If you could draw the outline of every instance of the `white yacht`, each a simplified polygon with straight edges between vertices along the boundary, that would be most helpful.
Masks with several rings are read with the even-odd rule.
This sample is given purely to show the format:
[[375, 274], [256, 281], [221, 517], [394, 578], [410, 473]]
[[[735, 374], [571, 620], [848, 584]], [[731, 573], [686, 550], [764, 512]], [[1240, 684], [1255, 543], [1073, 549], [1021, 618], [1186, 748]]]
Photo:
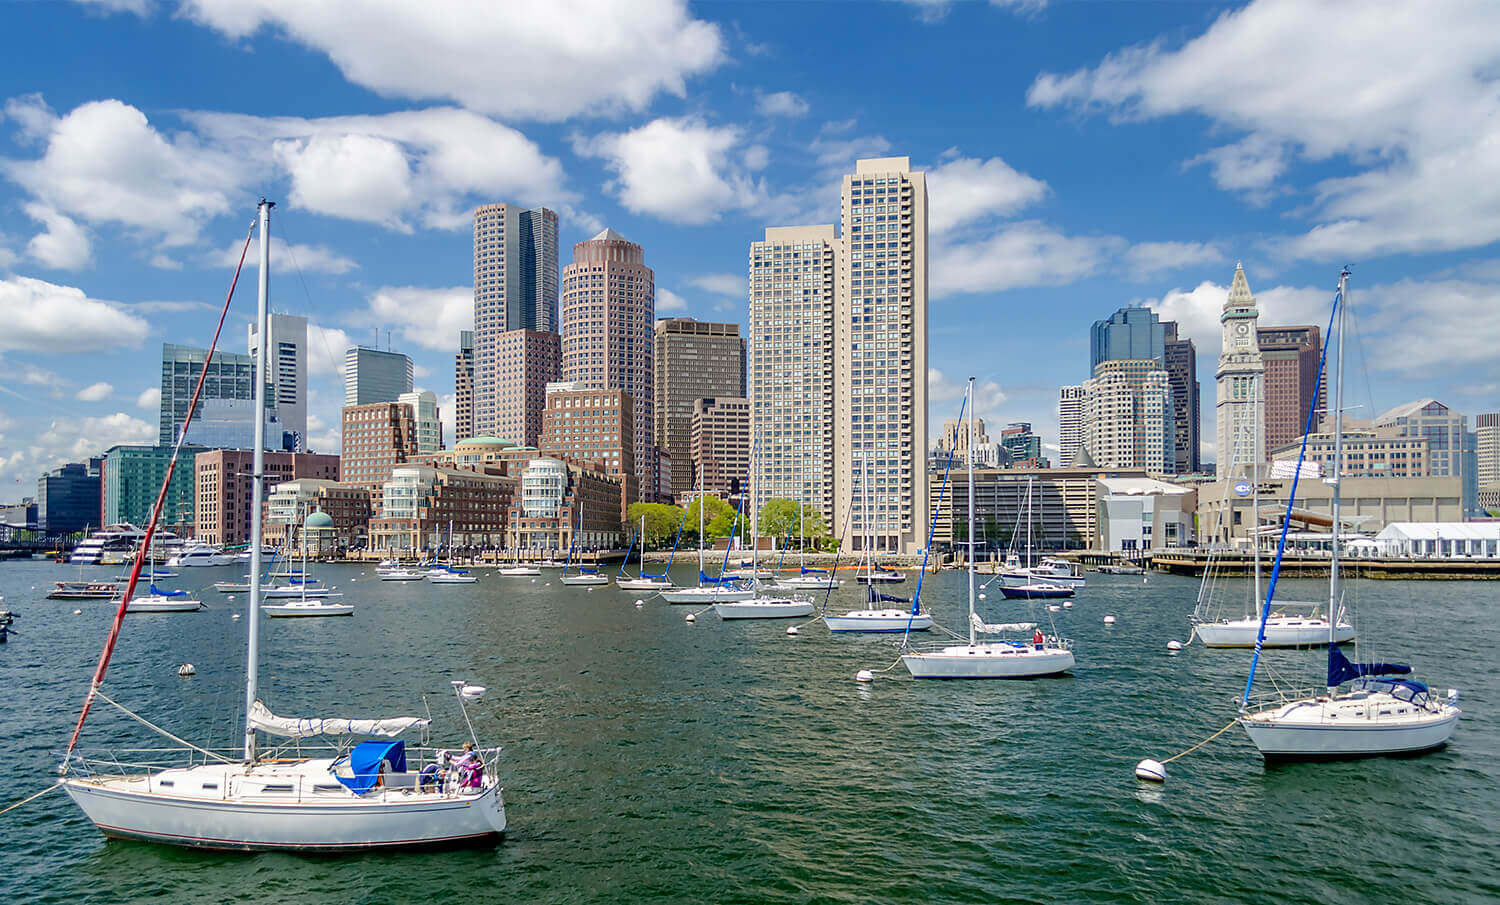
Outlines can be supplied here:
[[721, 601], [713, 603], [715, 611], [721, 619], [752, 619], [785, 618], [808, 616], [815, 612], [815, 604], [809, 599], [804, 597], [788, 596], [756, 596], [748, 599], [736, 601]]
[[[70, 554], [69, 563], [92, 565], [98, 564], [117, 565], [124, 563], [127, 555], [132, 553], [145, 536], [145, 530], [129, 523], [118, 523], [95, 531], [77, 545]], [[158, 531], [153, 539], [153, 547], [160, 552], [167, 542], [176, 542], [176, 536], [170, 532]]]
[[169, 568], [192, 567], [204, 567], [230, 565], [237, 561], [234, 554], [225, 553], [218, 548], [197, 540], [188, 540], [179, 548], [178, 552], [167, 560], [166, 564]]

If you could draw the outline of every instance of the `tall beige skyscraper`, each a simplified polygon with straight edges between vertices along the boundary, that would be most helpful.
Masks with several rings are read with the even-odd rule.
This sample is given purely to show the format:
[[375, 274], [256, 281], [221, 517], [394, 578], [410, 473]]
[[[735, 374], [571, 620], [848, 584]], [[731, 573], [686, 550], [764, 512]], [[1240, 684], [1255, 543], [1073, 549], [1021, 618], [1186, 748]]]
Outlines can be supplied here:
[[751, 243], [749, 258], [749, 392], [752, 406], [751, 435], [756, 470], [754, 512], [771, 498], [794, 499], [820, 511], [831, 526], [834, 499], [833, 344], [836, 265], [841, 245], [834, 225], [766, 228], [764, 240]]
[[1176, 460], [1173, 402], [1169, 374], [1156, 359], [1103, 360], [1095, 368], [1095, 376], [1084, 383], [1083, 417], [1086, 448], [1093, 462], [1104, 468], [1129, 469], [1141, 468], [1156, 473], [1174, 472]]
[[752, 442], [756, 444], [756, 505], [771, 497], [802, 499], [820, 508], [835, 532], [847, 527], [852, 549], [876, 549], [909, 554], [925, 546], [928, 522], [927, 467], [927, 199], [924, 173], [912, 173], [909, 158], [862, 159], [842, 181], [842, 238], [829, 226], [767, 229], [765, 241], [752, 244], [750, 257]]
[[[555, 370], [520, 373], [504, 373], [517, 367], [518, 360], [505, 361], [505, 356], [530, 340], [517, 331], [552, 333], [558, 332], [558, 218], [553, 211], [543, 208], [528, 210], [509, 204], [488, 204], [475, 209], [473, 239], [475, 326], [474, 330], [473, 433], [524, 442], [521, 436], [505, 436], [517, 424], [540, 424], [541, 390], [547, 382], [558, 378]], [[537, 391], [526, 397], [505, 390], [520, 383]]]
[[1058, 416], [1059, 420], [1059, 465], [1065, 468], [1074, 466], [1085, 443], [1084, 409], [1085, 391], [1082, 385], [1062, 386], [1059, 391]]
[[655, 307], [654, 272], [644, 264], [644, 249], [608, 228], [591, 239], [574, 245], [572, 262], [562, 271], [561, 314], [561, 380], [578, 382], [587, 389], [624, 391], [631, 399], [634, 445], [634, 468], [643, 499], [655, 499], [654, 311]]
[[658, 319], [655, 323], [655, 444], [671, 457], [671, 495], [675, 500], [694, 487], [691, 434], [695, 403], [700, 399], [720, 397], [746, 397], [745, 344], [738, 324], [708, 322], [681, 317]]

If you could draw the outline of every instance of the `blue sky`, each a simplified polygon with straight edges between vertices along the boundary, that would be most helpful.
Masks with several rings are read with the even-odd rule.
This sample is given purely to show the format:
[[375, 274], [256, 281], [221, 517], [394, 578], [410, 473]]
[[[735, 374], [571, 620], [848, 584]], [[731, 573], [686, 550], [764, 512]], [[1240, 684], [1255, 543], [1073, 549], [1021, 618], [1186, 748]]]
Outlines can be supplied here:
[[[930, 175], [932, 416], [951, 415], [965, 375], [982, 380], [980, 414], [993, 422], [1029, 420], [1054, 443], [1056, 387], [1087, 377], [1088, 325], [1126, 303], [1152, 304], [1198, 342], [1206, 440], [1211, 441], [1218, 312], [1236, 261], [1243, 260], [1267, 323], [1322, 323], [1339, 266], [1352, 262], [1359, 341], [1351, 343], [1350, 398], [1369, 412], [1429, 394], [1466, 413], [1500, 409], [1500, 264], [1493, 251], [1500, 234], [1500, 8], [1491, 3], [862, 2], [423, 2], [256, 0], [62, 0], [0, 4], [10, 42], [0, 73], [0, 499], [32, 493], [40, 470], [120, 442], [153, 440], [160, 343], [205, 343], [258, 197], [280, 202], [273, 232], [291, 251], [273, 263], [273, 307], [310, 318], [312, 445], [336, 452], [341, 349], [383, 330], [418, 363], [420, 386], [450, 396], [456, 335], [472, 315], [469, 210], [483, 202], [542, 204], [559, 211], [565, 249], [607, 225], [642, 244], [657, 276], [658, 313], [744, 321], [746, 250], [765, 227], [836, 220], [839, 176], [860, 156], [907, 156]], [[225, 348], [241, 352], [254, 293], [241, 291]]]

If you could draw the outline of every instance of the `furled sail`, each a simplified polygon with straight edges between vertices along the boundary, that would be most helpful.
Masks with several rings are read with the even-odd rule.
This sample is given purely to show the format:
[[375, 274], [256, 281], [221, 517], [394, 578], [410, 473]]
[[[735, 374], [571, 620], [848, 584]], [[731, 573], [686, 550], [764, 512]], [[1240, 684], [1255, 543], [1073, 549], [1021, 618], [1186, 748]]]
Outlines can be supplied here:
[[374, 719], [328, 718], [288, 718], [275, 715], [258, 699], [254, 704], [249, 715], [249, 723], [256, 729], [287, 738], [304, 738], [325, 735], [342, 735], [395, 736], [410, 729], [426, 726], [430, 721], [424, 718], [405, 717]]
[[1028, 632], [1037, 628], [1037, 623], [1032, 622], [1020, 623], [985, 623], [978, 614], [971, 614], [971, 623], [976, 631], [988, 634], [993, 634], [1009, 632]]

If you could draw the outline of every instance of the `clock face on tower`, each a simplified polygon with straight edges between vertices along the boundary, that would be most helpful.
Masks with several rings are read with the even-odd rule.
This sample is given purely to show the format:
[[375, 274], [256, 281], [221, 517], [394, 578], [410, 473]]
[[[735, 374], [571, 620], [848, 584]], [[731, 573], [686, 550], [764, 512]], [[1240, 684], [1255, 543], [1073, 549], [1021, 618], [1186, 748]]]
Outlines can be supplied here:
[[1236, 331], [1241, 337], [1247, 334], [1249, 329], [1248, 324], [1244, 323], [1241, 323], [1236, 326]]

